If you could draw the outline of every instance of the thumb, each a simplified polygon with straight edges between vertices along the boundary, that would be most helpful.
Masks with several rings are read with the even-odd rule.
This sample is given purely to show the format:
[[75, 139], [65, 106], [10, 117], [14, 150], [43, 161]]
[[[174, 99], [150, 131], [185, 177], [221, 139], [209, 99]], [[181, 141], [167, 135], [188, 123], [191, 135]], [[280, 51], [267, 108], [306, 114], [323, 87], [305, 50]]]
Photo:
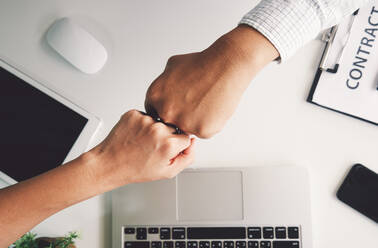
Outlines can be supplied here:
[[195, 155], [194, 151], [195, 147], [195, 138], [191, 138], [190, 142], [192, 143], [186, 149], [173, 159], [171, 161], [170, 169], [175, 170], [176, 174], [177, 174], [193, 163]]

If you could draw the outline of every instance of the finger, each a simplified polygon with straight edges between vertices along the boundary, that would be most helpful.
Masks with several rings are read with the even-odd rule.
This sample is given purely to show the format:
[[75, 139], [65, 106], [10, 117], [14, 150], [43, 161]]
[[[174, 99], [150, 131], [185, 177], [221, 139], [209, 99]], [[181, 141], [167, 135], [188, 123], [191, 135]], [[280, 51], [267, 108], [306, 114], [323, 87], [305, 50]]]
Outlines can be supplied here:
[[196, 142], [195, 138], [191, 138], [190, 141], [191, 141], [191, 145], [182, 152], [184, 155], [189, 155], [193, 153], [194, 151], [195, 142]]
[[147, 99], [145, 101], [145, 109], [147, 114], [151, 116], [151, 117], [155, 119], [160, 118], [158, 113], [156, 109], [152, 106], [152, 103], [151, 105]]
[[176, 173], [177, 174], [193, 163], [194, 159], [195, 152], [195, 139], [193, 138], [192, 137], [190, 146], [177, 156], [172, 162], [170, 166], [170, 169], [174, 170]]
[[169, 158], [171, 158], [170, 161], [173, 159], [189, 147], [191, 143], [189, 136], [183, 135], [171, 135], [168, 140], [166, 146], [166, 153]]
[[176, 129], [172, 127], [167, 125], [161, 121], [156, 121], [155, 119], [155, 123], [152, 125], [155, 126], [158, 130], [159, 128], [159, 133], [160, 131], [162, 135], [170, 137], [168, 136], [171, 136], [176, 130]]
[[131, 109], [133, 110], [130, 110], [125, 113], [121, 116], [121, 123], [127, 123], [131, 120], [135, 120], [139, 119], [144, 115], [141, 112], [135, 109]]
[[142, 114], [144, 113], [140, 111], [138, 111], [139, 119], [140, 122], [138, 123], [142, 126], [140, 127], [148, 127], [155, 124], [155, 120], [150, 116], [146, 114]]
[[178, 135], [185, 134], [185, 135], [187, 134], [175, 125], [170, 123], [167, 123], [165, 122], [166, 125], [175, 129], [174, 133], [172, 134], [176, 134]]
[[137, 111], [143, 115], [147, 115], [147, 113], [142, 111], [138, 111], [140, 110]]
[[180, 134], [184, 133], [178, 127], [173, 124], [164, 122], [164, 121], [159, 115], [155, 108], [153, 108], [148, 102], [147, 104], [147, 99], [145, 102], [145, 106], [146, 112], [145, 114], [150, 116], [157, 122], [161, 122], [165, 124], [165, 125], [169, 127], [174, 128], [174, 132], [171, 133]]
[[195, 138], [191, 138], [190, 141], [190, 145], [186, 148], [183, 150], [173, 158], [170, 161], [170, 165], [172, 165], [178, 157], [182, 156], [183, 155], [188, 155], [192, 154], [192, 150], [194, 146], [195, 140]]

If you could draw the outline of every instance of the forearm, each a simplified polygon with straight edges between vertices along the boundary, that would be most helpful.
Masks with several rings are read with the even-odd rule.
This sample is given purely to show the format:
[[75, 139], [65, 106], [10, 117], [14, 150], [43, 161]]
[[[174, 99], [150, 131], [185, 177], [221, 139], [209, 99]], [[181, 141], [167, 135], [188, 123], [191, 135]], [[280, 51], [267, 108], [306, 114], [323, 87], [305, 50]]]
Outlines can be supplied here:
[[57, 212], [69, 206], [103, 192], [103, 185], [97, 181], [93, 168], [95, 165], [93, 158], [87, 154], [78, 158], [68, 163], [39, 176], [0, 190], [0, 247], [6, 247], [43, 220]]
[[226, 39], [227, 43], [234, 47], [235, 51], [234, 56], [235, 55], [243, 61], [252, 65], [261, 67], [269, 63], [273, 60], [277, 59], [279, 55], [278, 52], [270, 41], [258, 31], [251, 27], [243, 24], [242, 24], [232, 30], [221, 37], [221, 39]]
[[[241, 77], [246, 77], [247, 84], [263, 67], [279, 57], [279, 53], [270, 41], [260, 33], [251, 27], [242, 24], [227, 33], [217, 40], [209, 49], [217, 49], [220, 53], [224, 52], [223, 56], [224, 56], [223, 60], [233, 69], [233, 67], [238, 67], [236, 72], [241, 73]], [[236, 83], [241, 81], [234, 80], [236, 81], [232, 83]]]
[[186, 135], [180, 135], [174, 134], [174, 129], [156, 121], [134, 109], [124, 114], [105, 140], [89, 152], [85, 153], [78, 158], [68, 163], [41, 175], [9, 187], [0, 190], [0, 248], [6, 247], [43, 220], [57, 212], [76, 203], [126, 184], [170, 178], [175, 176], [193, 161], [193, 139]]

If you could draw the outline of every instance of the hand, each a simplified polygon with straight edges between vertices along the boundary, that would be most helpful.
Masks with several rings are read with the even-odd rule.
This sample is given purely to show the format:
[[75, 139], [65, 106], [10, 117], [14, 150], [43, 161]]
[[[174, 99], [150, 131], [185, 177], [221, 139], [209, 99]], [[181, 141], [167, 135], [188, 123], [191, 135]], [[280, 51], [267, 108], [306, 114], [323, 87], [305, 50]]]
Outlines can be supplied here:
[[23, 234], [46, 218], [59, 211], [78, 202], [129, 183], [141, 182], [173, 177], [191, 163], [194, 157], [193, 146], [193, 140], [186, 135], [172, 134], [175, 130], [162, 123], [156, 122], [150, 117], [132, 109], [124, 115], [105, 140], [93, 149], [77, 158], [67, 163], [40, 175], [6, 188], [0, 189], [0, 247], [7, 247]]
[[219, 39], [207, 49], [201, 52], [174, 56], [169, 59], [163, 73], [152, 83], [147, 92], [145, 103], [146, 110], [149, 114], [158, 116], [168, 123], [174, 124], [186, 133], [194, 134], [201, 138], [209, 138], [221, 130], [234, 111], [244, 91], [255, 74], [271, 61], [278, 57], [278, 53], [271, 43], [263, 36], [252, 28], [244, 26], [239, 26]]
[[190, 164], [191, 164], [194, 158], [194, 139], [190, 139], [189, 135], [181, 134], [173, 134], [176, 130], [160, 122], [156, 122], [149, 116], [143, 114], [136, 110], [132, 110], [123, 115], [118, 123], [105, 140], [90, 152], [96, 159], [96, 173], [101, 180], [105, 180], [108, 190], [125, 184], [171, 178], [175, 176]]

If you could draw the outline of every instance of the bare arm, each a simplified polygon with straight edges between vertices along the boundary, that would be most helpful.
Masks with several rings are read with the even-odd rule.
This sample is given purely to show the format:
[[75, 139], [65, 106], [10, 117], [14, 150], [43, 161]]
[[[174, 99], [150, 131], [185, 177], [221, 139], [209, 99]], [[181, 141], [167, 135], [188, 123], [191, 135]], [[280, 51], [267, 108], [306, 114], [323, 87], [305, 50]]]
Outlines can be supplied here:
[[193, 141], [186, 135], [179, 135], [173, 134], [174, 130], [161, 123], [155, 123], [151, 117], [143, 115], [137, 111], [131, 111], [124, 115], [106, 139], [98, 146], [74, 160], [68, 163], [41, 175], [9, 187], [0, 190], [0, 247], [7, 247], [26, 232], [46, 218], [67, 207], [96, 195], [126, 184], [173, 177], [193, 161]]

